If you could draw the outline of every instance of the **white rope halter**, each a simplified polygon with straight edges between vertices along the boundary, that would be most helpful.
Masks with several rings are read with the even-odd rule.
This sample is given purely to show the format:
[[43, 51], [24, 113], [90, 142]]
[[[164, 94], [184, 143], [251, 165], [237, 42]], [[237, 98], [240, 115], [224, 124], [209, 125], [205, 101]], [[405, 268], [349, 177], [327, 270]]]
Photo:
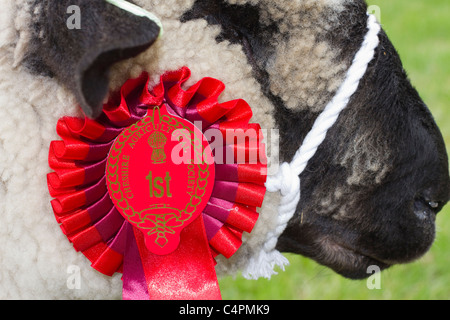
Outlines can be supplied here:
[[316, 120], [311, 130], [304, 139], [303, 143], [292, 159], [291, 163], [282, 163], [277, 175], [268, 177], [266, 187], [268, 192], [280, 192], [282, 197], [278, 209], [277, 227], [273, 231], [268, 233], [263, 247], [259, 253], [251, 260], [247, 269], [243, 274], [245, 278], [254, 279], [261, 277], [269, 278], [276, 273], [273, 269], [278, 264], [284, 271], [284, 266], [289, 264], [288, 260], [275, 249], [279, 237], [284, 231], [288, 223], [294, 215], [300, 199], [300, 176], [305, 169], [309, 161], [315, 154], [319, 147], [325, 139], [328, 131], [336, 122], [341, 112], [346, 108], [350, 99], [357, 90], [360, 82], [367, 70], [369, 63], [374, 57], [379, 41], [378, 35], [381, 28], [374, 15], [368, 15], [368, 31], [363, 42], [362, 46], [355, 56], [352, 64], [347, 73], [344, 81], [334, 97], [328, 104]]

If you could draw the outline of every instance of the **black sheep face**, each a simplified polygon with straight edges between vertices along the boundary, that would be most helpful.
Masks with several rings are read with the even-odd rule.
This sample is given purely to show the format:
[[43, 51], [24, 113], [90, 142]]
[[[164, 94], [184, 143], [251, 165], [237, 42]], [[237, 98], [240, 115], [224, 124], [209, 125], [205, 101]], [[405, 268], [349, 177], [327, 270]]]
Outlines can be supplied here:
[[[385, 33], [380, 32], [380, 44], [358, 90], [301, 177], [301, 200], [295, 215], [278, 241], [279, 251], [298, 253], [309, 257], [345, 276], [352, 278], [366, 277], [368, 265], [376, 265], [383, 269], [395, 264], [409, 262], [423, 255], [432, 245], [435, 235], [435, 217], [449, 199], [450, 187], [447, 155], [443, 139], [428, 109], [408, 80], [398, 55]], [[196, 0], [162, 3], [150, 0], [140, 0], [134, 2], [164, 19], [172, 7], [176, 8], [179, 27], [202, 21], [204, 28], [215, 28], [215, 45], [242, 52], [236, 59], [249, 66], [262, 96], [271, 107], [261, 116], [280, 129], [280, 161], [290, 161], [320, 112], [336, 93], [367, 31], [366, 3], [361, 0], [311, 1], [257, 0]], [[97, 115], [108, 88], [108, 70], [113, 63], [136, 55], [150, 47], [159, 33], [157, 25], [147, 20], [138, 18], [102, 2], [85, 0], [59, 1], [35, 1], [44, 14], [39, 15], [34, 25], [34, 34], [25, 61], [32, 70], [54, 76], [73, 91], [86, 112], [93, 116]], [[53, 28], [59, 16], [52, 13], [66, 9], [69, 2], [87, 10], [91, 16], [86, 19], [90, 27], [76, 32]], [[152, 64], [159, 60], [158, 49], [145, 57]], [[114, 29], [118, 21], [128, 29]], [[110, 18], [119, 19], [109, 25]], [[171, 26], [165, 31], [170, 35]], [[184, 63], [190, 64], [188, 56]]]

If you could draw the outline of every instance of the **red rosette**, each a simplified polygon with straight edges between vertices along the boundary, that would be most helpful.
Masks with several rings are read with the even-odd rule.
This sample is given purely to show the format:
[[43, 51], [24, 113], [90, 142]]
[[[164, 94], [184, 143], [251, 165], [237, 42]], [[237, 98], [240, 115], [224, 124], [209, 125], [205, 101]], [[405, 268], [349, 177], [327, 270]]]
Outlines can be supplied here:
[[122, 272], [126, 243], [127, 224], [129, 224], [118, 211], [109, 196], [105, 176], [105, 169], [109, 152], [115, 140], [123, 130], [145, 117], [149, 109], [165, 104], [170, 113], [194, 123], [208, 139], [213, 135], [215, 168], [214, 189], [202, 215], [212, 257], [221, 254], [229, 259], [241, 246], [243, 232], [251, 232], [258, 218], [257, 207], [261, 207], [264, 198], [267, 167], [264, 146], [258, 125], [250, 123], [252, 112], [250, 106], [243, 100], [235, 100], [221, 103], [217, 100], [226, 87], [221, 81], [211, 78], [204, 78], [187, 89], [182, 88], [191, 75], [188, 67], [162, 75], [158, 85], [149, 91], [149, 76], [145, 73], [136, 79], [128, 80], [103, 108], [103, 113], [98, 119], [63, 117], [58, 121], [56, 130], [62, 140], [51, 142], [49, 154], [49, 166], [54, 171], [48, 174], [48, 189], [53, 199], [51, 203], [56, 219], [64, 233], [77, 251], [82, 252], [91, 262], [93, 268], [106, 275]]

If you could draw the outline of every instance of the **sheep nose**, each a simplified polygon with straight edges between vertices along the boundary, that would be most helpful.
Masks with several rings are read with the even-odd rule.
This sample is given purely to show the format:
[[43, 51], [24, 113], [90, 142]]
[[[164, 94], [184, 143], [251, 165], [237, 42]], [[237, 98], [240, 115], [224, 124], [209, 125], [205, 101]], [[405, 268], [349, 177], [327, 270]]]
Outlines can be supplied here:
[[440, 212], [450, 199], [450, 178], [443, 180], [446, 182], [439, 185], [435, 185], [434, 188], [430, 188], [425, 190], [416, 196], [414, 200], [414, 212], [417, 217], [422, 220], [429, 218], [434, 219], [436, 215]]

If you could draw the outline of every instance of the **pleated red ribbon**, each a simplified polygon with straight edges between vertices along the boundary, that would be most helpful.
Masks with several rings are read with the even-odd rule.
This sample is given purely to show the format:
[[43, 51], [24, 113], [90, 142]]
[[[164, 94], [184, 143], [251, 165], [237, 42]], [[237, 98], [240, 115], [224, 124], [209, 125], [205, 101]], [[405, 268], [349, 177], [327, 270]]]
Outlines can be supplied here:
[[[266, 160], [260, 135], [246, 135], [246, 141], [229, 140], [227, 133], [237, 129], [246, 132], [258, 132], [259, 126], [249, 123], [252, 116], [251, 109], [243, 99], [219, 103], [218, 98], [225, 88], [222, 82], [211, 78], [204, 78], [189, 88], [182, 88], [191, 75], [188, 67], [177, 71], [164, 74], [159, 84], [149, 91], [150, 81], [148, 75], [127, 81], [104, 107], [102, 116], [96, 119], [64, 117], [57, 123], [57, 132], [62, 140], [50, 143], [49, 164], [53, 171], [48, 176], [48, 186], [52, 199], [52, 206], [56, 219], [76, 250], [82, 252], [92, 263], [92, 267], [108, 276], [123, 271], [123, 299], [220, 299], [220, 293], [214, 268], [214, 257], [221, 254], [229, 259], [241, 246], [243, 232], [251, 232], [258, 218], [256, 208], [261, 206], [265, 195]], [[146, 119], [152, 110], [163, 105], [172, 116], [195, 124], [204, 135], [209, 128], [220, 132], [224, 144], [214, 149], [214, 186], [208, 195], [202, 198], [203, 206], [197, 217], [193, 217], [180, 233], [180, 244], [168, 254], [156, 254], [149, 249], [145, 239], [147, 230], [143, 233], [138, 223], [127, 215], [107, 185], [108, 156], [122, 133]], [[177, 223], [172, 225], [168, 224], [170, 231], [177, 229]], [[152, 228], [151, 221], [146, 226]]]

